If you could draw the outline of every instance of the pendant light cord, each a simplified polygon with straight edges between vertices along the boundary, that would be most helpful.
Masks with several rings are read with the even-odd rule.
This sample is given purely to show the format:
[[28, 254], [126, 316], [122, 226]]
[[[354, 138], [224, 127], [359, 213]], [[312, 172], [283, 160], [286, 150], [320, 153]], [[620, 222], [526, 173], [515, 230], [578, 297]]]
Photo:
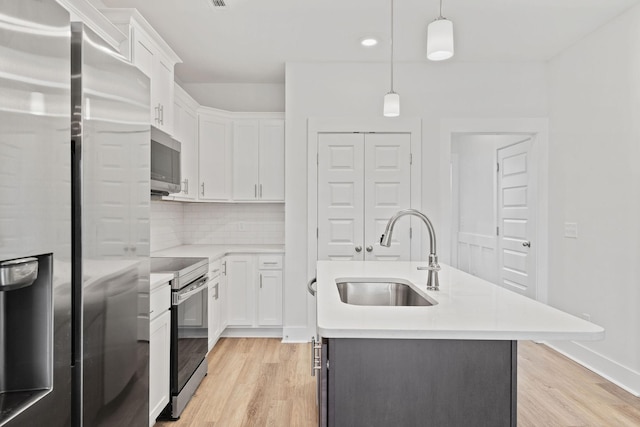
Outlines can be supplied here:
[[391, 93], [394, 93], [393, 86], [394, 79], [393, 78], [393, 61], [394, 55], [393, 46], [394, 24], [394, 0], [391, 0], [391, 50], [390, 65], [391, 87]]
[[440, 0], [439, 17], [441, 19], [443, 19], [442, 10], [442, 6], [443, 0]]

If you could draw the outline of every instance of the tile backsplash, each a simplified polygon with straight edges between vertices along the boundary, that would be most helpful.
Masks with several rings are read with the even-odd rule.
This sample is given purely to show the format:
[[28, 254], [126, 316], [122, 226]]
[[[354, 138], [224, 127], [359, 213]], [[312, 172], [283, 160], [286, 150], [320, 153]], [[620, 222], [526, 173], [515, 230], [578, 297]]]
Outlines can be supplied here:
[[151, 212], [150, 216], [151, 222], [151, 252], [177, 246], [183, 244], [184, 214], [183, 204], [181, 203], [151, 200]]
[[284, 244], [284, 205], [280, 203], [266, 204], [184, 203], [163, 201], [151, 201], [151, 252], [183, 244]]
[[184, 208], [184, 217], [183, 244], [284, 244], [284, 204], [229, 204], [187, 203]]

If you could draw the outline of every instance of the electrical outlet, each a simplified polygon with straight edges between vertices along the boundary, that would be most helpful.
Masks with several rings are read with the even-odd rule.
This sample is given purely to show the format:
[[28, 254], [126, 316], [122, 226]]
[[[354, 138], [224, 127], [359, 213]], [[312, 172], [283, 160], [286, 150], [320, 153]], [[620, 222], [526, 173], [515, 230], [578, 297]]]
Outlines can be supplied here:
[[584, 320], [591, 321], [591, 318], [590, 314], [586, 313], [582, 313], [581, 316]]
[[567, 238], [572, 238], [577, 239], [578, 237], [578, 225], [577, 223], [565, 222], [564, 227], [564, 237]]

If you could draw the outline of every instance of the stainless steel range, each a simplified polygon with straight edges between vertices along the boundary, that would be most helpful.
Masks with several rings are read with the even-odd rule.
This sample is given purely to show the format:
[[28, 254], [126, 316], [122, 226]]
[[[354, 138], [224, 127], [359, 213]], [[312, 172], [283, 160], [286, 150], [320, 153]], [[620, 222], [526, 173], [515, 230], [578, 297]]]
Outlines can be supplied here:
[[171, 396], [170, 402], [161, 414], [162, 418], [175, 420], [179, 418], [182, 412], [201, 381], [207, 373], [207, 364], [205, 358], [207, 352], [208, 336], [207, 302], [208, 258], [188, 258], [152, 257], [151, 262], [151, 273], [167, 273], [175, 275], [172, 281], [171, 330], [170, 380]]

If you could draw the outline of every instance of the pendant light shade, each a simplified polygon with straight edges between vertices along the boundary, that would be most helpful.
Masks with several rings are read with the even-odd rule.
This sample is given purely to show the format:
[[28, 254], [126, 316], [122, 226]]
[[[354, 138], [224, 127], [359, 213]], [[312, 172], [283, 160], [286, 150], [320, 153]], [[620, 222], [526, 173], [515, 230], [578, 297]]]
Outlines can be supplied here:
[[453, 24], [450, 20], [443, 18], [436, 20], [429, 24], [427, 32], [427, 59], [434, 61], [439, 61], [451, 58], [454, 54]]
[[439, 61], [448, 59], [454, 56], [454, 51], [453, 23], [442, 16], [442, 0], [440, 0], [440, 13], [439, 17], [428, 25], [427, 34], [427, 59], [434, 61]]
[[388, 92], [384, 98], [384, 102], [383, 113], [385, 117], [398, 117], [400, 114], [400, 98], [398, 94], [394, 92]]

